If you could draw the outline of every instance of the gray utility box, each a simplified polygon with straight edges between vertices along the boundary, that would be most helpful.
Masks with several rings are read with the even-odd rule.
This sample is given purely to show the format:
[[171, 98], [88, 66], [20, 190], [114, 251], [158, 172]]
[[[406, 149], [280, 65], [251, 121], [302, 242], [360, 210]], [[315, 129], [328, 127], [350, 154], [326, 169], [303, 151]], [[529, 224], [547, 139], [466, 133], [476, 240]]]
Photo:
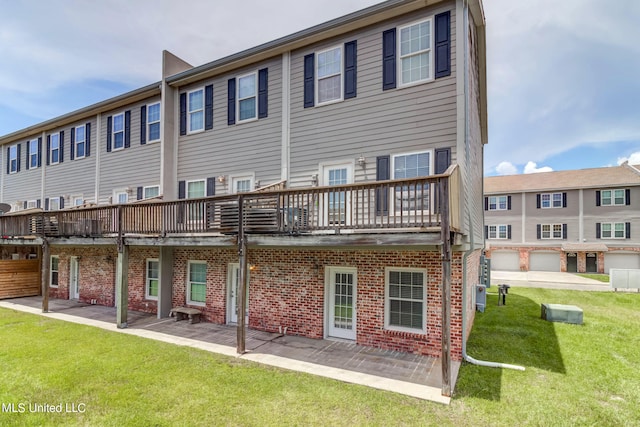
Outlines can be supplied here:
[[583, 312], [581, 308], [572, 305], [550, 304], [541, 304], [541, 317], [545, 320], [555, 322], [560, 322], [583, 325]]
[[480, 284], [476, 285], [476, 310], [482, 312], [484, 312], [486, 305], [486, 287], [483, 285]]

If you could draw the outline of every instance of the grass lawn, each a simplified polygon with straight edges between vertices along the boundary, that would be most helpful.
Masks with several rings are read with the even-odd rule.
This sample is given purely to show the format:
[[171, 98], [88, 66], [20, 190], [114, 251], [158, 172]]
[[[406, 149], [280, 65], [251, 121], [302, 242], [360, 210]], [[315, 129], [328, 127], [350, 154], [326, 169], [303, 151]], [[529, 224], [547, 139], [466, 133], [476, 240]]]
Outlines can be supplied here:
[[[524, 372], [488, 368], [467, 364], [462, 365], [452, 405], [447, 406], [303, 374], [284, 371], [201, 351], [8, 310], [0, 309], [0, 402], [5, 410], [0, 415], [0, 425], [90, 425], [94, 426], [207, 425], [435, 425], [506, 425], [558, 426], [567, 425], [631, 426], [640, 424], [640, 295], [519, 288], [511, 288], [506, 306], [497, 307], [497, 295], [489, 295], [486, 313], [478, 313], [468, 347], [470, 355], [478, 359], [520, 364], [528, 369]], [[579, 305], [584, 311], [585, 324], [580, 326], [546, 322], [540, 319], [540, 302]], [[29, 413], [29, 404], [83, 404], [83, 413]], [[24, 413], [7, 412], [10, 403], [27, 405]]]
[[609, 283], [610, 280], [609, 275], [605, 274], [581, 273], [576, 275], [591, 279], [600, 281], [605, 283]]

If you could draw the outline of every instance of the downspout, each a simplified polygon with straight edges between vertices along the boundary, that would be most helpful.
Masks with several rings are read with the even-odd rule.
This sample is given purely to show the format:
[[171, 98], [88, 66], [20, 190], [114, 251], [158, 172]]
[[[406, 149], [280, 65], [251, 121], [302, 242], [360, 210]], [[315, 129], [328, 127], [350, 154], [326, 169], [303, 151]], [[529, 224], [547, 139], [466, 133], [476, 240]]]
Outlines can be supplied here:
[[[467, 273], [467, 261], [469, 256], [476, 250], [475, 246], [473, 224], [470, 213], [467, 212], [469, 228], [470, 242], [470, 248], [463, 255], [462, 263], [463, 267], [462, 278], [463, 282], [462, 295], [462, 355], [464, 360], [472, 364], [482, 366], [511, 369], [523, 371], [526, 369], [521, 366], [502, 363], [478, 360], [468, 355], [466, 351], [467, 338], [466, 329]], [[468, 72], [469, 68], [468, 59], [469, 54], [468, 49], [468, 25], [469, 27], [468, 15], [469, 11], [468, 6], [468, 0], [463, 0], [463, 15], [464, 57], [464, 76], [465, 110], [465, 145], [469, 139], [469, 124], [468, 101], [469, 91]]]

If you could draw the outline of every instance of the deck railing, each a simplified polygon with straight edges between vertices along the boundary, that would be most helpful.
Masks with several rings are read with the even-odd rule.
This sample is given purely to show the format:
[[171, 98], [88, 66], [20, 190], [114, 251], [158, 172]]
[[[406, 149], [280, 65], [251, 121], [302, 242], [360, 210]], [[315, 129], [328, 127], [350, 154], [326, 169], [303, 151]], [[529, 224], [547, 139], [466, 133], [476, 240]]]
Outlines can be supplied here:
[[[265, 234], [337, 233], [351, 231], [369, 231], [411, 229], [420, 231], [440, 227], [443, 202], [448, 204], [450, 226], [455, 230], [459, 228], [460, 196], [458, 167], [454, 165], [441, 175], [408, 179], [381, 181], [335, 186], [275, 190], [165, 202], [156, 200], [145, 203], [105, 206], [82, 209], [16, 214], [0, 216], [0, 235], [6, 237], [41, 235], [52, 237], [89, 237], [135, 235], [148, 236], [222, 234], [236, 234], [239, 228], [239, 203], [243, 205], [242, 225], [245, 233]], [[449, 195], [443, 201], [440, 195], [441, 182], [448, 180]]]

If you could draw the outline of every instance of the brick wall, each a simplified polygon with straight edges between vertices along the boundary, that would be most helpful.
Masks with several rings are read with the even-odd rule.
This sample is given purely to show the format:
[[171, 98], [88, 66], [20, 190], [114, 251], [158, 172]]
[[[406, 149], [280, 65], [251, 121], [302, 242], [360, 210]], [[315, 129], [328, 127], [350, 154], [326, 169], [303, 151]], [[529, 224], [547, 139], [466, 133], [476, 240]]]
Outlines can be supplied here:
[[128, 298], [129, 310], [151, 313], [157, 313], [157, 300], [147, 299], [145, 295], [146, 279], [147, 274], [146, 269], [146, 263], [147, 259], [159, 259], [159, 249], [152, 247], [129, 247], [129, 254], [128, 283]]

